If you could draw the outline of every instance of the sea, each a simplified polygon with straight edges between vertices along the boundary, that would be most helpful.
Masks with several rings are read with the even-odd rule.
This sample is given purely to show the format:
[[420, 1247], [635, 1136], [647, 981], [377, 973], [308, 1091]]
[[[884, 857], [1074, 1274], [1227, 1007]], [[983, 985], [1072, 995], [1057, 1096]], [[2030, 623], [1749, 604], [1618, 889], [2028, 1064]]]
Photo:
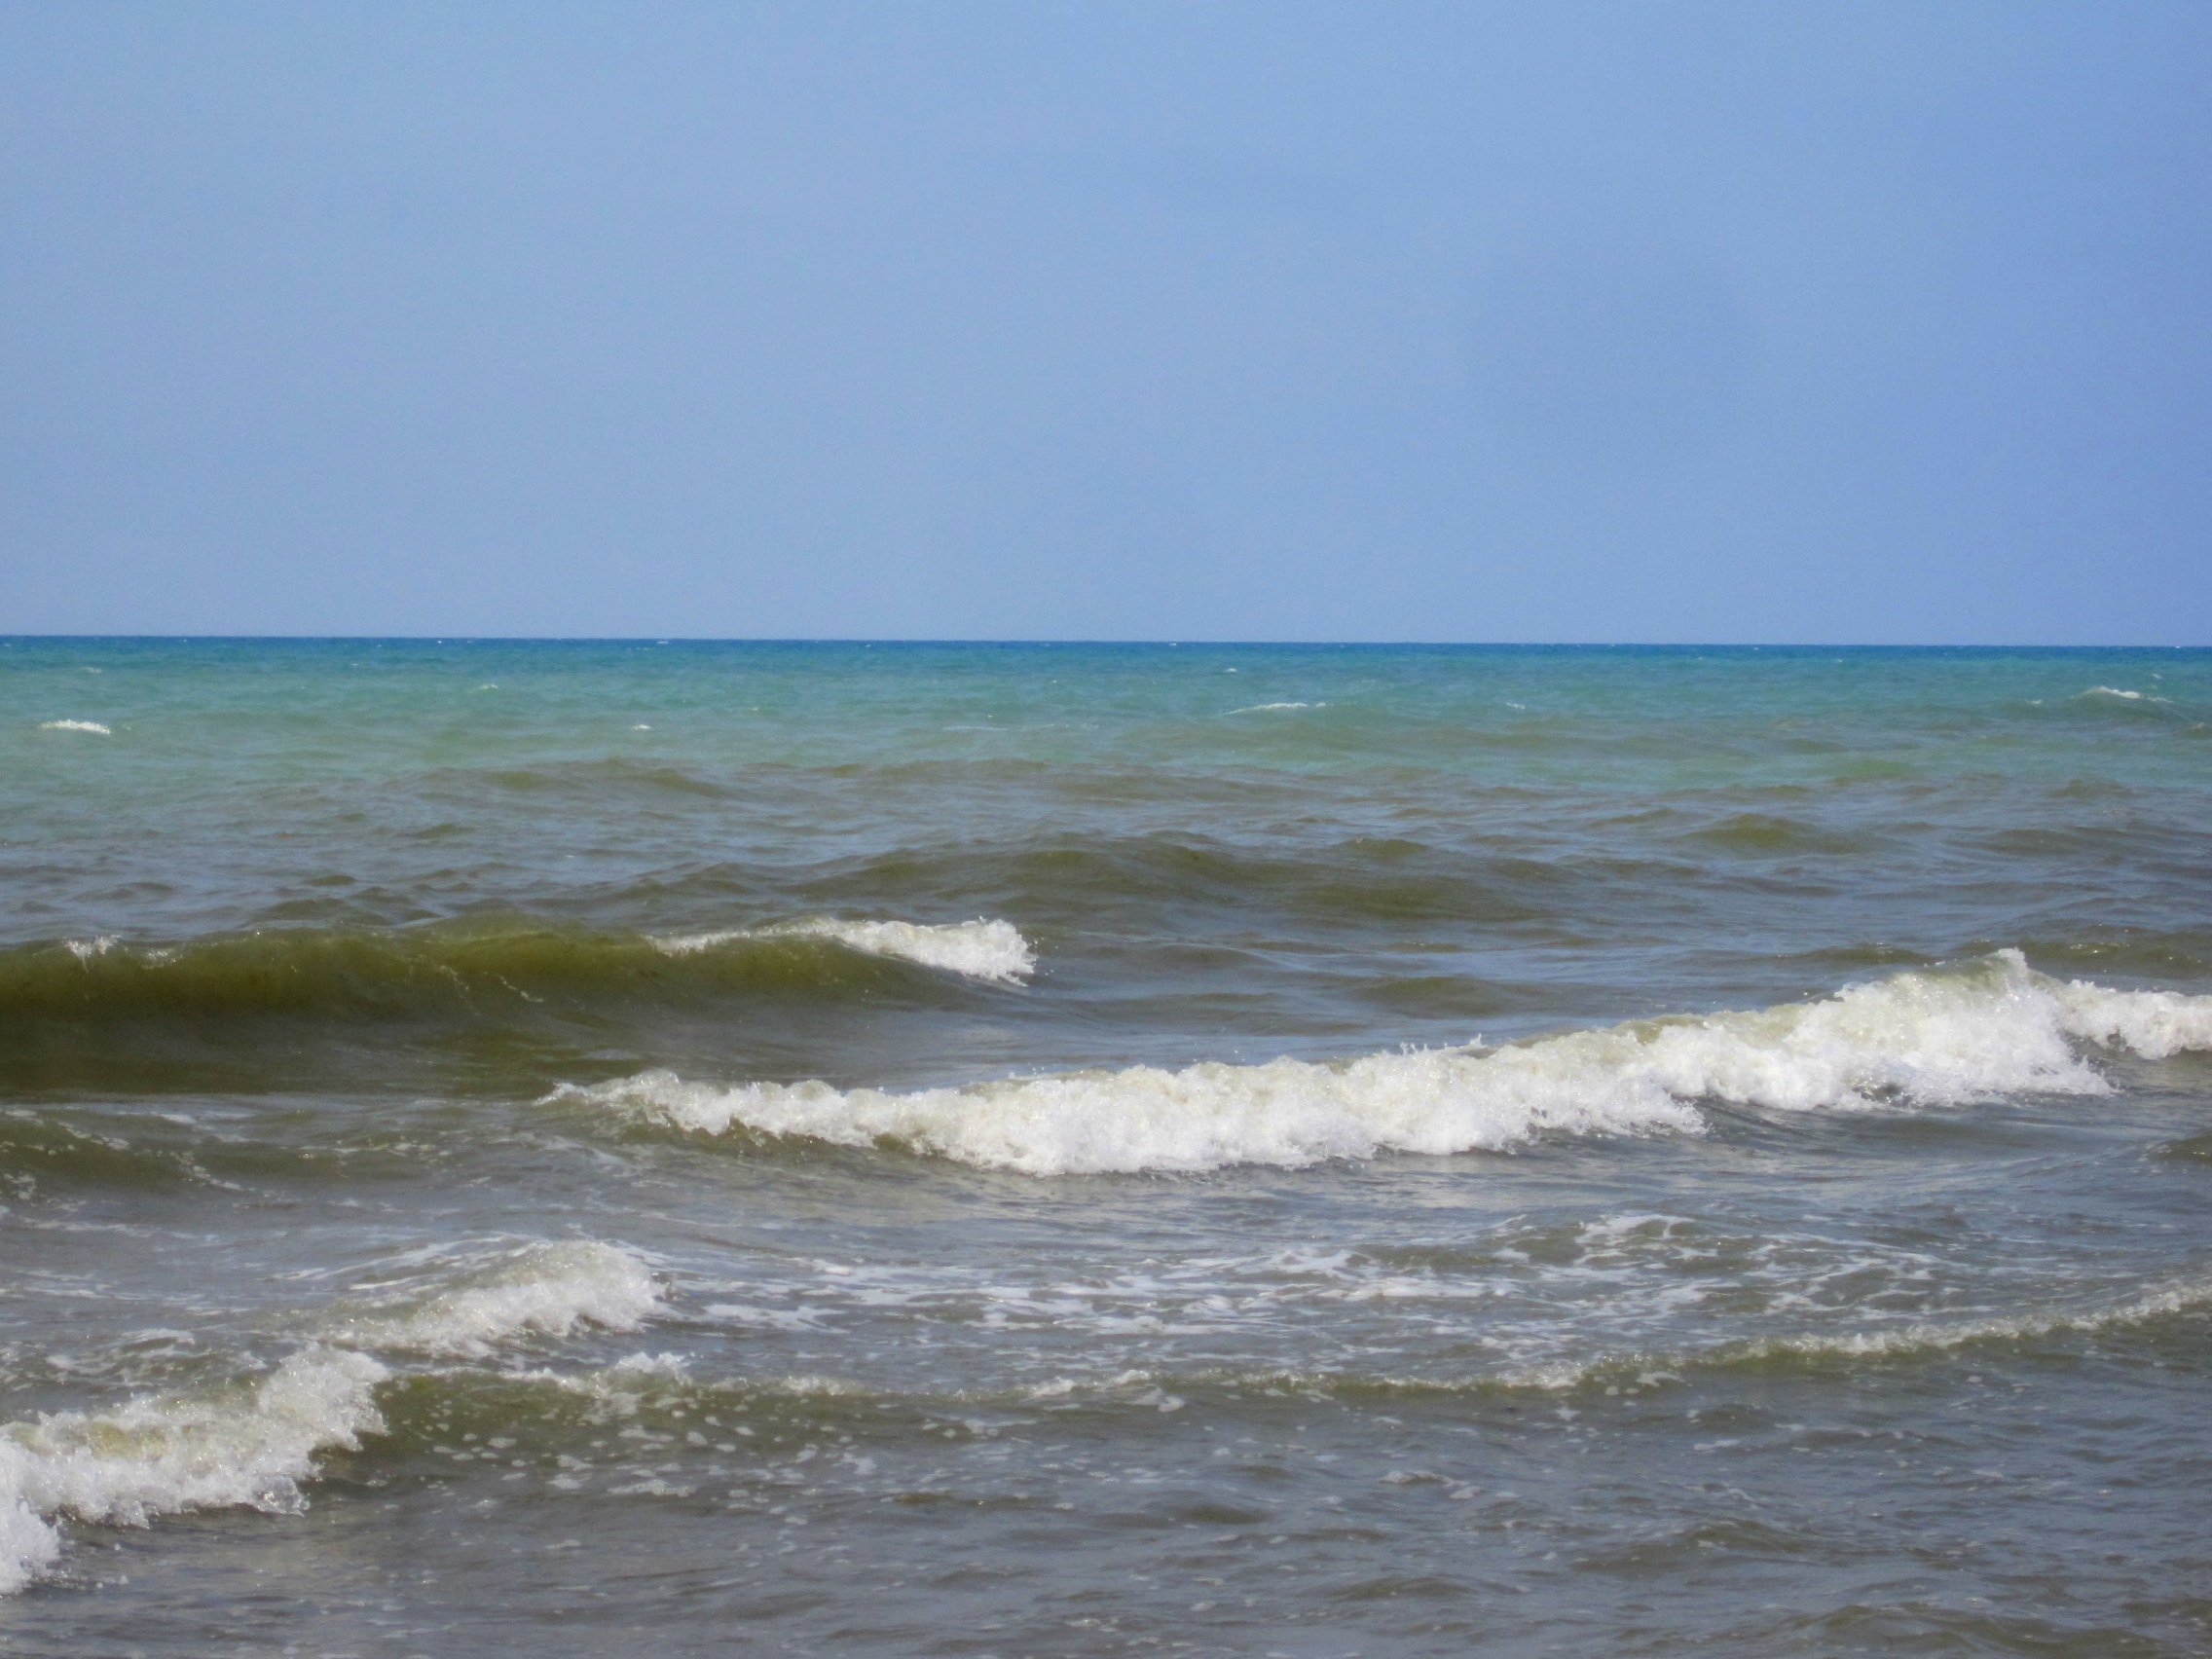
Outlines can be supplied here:
[[0, 1653], [31, 1655], [2201, 1655], [2212, 1651], [2212, 651], [11, 638], [0, 642]]

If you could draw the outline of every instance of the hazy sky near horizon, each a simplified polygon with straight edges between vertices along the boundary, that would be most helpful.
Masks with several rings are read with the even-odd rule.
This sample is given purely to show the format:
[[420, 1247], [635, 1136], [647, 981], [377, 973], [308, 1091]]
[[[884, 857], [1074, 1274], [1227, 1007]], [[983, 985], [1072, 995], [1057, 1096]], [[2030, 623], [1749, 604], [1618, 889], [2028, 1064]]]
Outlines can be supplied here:
[[0, 632], [2212, 644], [2212, 8], [2192, 4], [1410, 4], [115, 5], [0, 3]]

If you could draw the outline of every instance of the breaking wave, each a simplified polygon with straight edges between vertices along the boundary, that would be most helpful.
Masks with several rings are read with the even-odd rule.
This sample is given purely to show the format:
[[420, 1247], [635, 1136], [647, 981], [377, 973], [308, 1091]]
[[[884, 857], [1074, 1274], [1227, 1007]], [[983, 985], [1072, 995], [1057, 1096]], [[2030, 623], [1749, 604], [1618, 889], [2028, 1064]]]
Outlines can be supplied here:
[[453, 1357], [482, 1358], [517, 1336], [566, 1337], [585, 1323], [615, 1331], [636, 1331], [662, 1300], [662, 1288], [641, 1258], [617, 1246], [587, 1240], [534, 1245], [454, 1282], [344, 1309], [332, 1320], [326, 1340], [349, 1346]]
[[365, 1354], [316, 1346], [294, 1354], [260, 1380], [207, 1392], [141, 1396], [106, 1413], [62, 1412], [0, 1428], [0, 1595], [19, 1590], [58, 1560], [62, 1540], [54, 1519], [142, 1526], [159, 1514], [194, 1509], [243, 1506], [278, 1513], [301, 1507], [300, 1483], [312, 1476], [318, 1452], [352, 1447], [383, 1426], [374, 1391], [388, 1372]]
[[74, 731], [106, 736], [112, 734], [111, 727], [100, 722], [71, 719], [62, 719], [40, 722], [40, 730]]
[[105, 1412], [65, 1411], [0, 1426], [0, 1596], [18, 1592], [57, 1563], [63, 1546], [58, 1521], [144, 1526], [163, 1513], [242, 1506], [279, 1514], [305, 1507], [300, 1486], [313, 1477], [320, 1454], [354, 1449], [387, 1427], [377, 1391], [394, 1373], [370, 1351], [481, 1359], [514, 1337], [566, 1337], [586, 1324], [621, 1331], [637, 1330], [661, 1301], [661, 1288], [639, 1257], [594, 1240], [531, 1245], [460, 1278], [335, 1310], [317, 1339], [262, 1375], [205, 1389], [138, 1395]]
[[2037, 975], [2017, 951], [2004, 950], [1963, 970], [1907, 972], [1814, 1001], [1752, 1011], [1638, 1022], [1497, 1047], [1379, 1054], [1340, 1063], [1199, 1064], [1174, 1071], [1149, 1067], [1012, 1079], [911, 1092], [837, 1088], [821, 1082], [707, 1086], [659, 1069], [595, 1086], [565, 1086], [549, 1097], [628, 1120], [698, 1133], [794, 1136], [849, 1146], [892, 1145], [975, 1165], [1039, 1175], [1206, 1170], [1238, 1163], [1291, 1166], [1395, 1152], [1434, 1155], [1506, 1150], [1549, 1134], [1697, 1133], [1705, 1125], [1693, 1103], [1713, 1100], [1782, 1111], [1867, 1108], [1887, 1101], [1938, 1106], [2025, 1092], [2097, 1094], [2110, 1088], [2081, 1051], [2083, 1044], [2126, 1049], [2150, 1059], [2212, 1046], [2212, 997], [2121, 990]]
[[1037, 966], [1034, 948], [1011, 923], [981, 918], [961, 924], [930, 925], [901, 921], [848, 920], [818, 918], [755, 929], [654, 938], [653, 945], [670, 956], [687, 956], [742, 941], [785, 940], [824, 940], [861, 953], [908, 961], [932, 969], [1000, 983], [1015, 983], [1027, 978]]

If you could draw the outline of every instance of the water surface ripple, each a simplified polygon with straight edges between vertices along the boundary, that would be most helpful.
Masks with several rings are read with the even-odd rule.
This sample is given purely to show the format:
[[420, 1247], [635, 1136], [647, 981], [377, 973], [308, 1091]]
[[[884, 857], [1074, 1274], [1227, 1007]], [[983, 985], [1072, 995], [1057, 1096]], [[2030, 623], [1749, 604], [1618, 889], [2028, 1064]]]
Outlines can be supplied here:
[[648, 1633], [654, 1651], [984, 1655], [2202, 1654], [2212, 1629], [2212, 652], [0, 640], [0, 1651], [595, 1655]]

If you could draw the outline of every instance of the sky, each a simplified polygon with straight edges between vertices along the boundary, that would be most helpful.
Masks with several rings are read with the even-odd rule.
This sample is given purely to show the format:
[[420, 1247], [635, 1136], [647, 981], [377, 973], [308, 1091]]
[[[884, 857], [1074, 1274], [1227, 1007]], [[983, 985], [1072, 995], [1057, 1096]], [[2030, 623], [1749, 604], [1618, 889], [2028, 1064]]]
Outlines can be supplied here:
[[2147, 0], [1576, 4], [1235, 3], [370, 4], [0, 3], [0, 633], [2212, 645], [2212, 7]]

